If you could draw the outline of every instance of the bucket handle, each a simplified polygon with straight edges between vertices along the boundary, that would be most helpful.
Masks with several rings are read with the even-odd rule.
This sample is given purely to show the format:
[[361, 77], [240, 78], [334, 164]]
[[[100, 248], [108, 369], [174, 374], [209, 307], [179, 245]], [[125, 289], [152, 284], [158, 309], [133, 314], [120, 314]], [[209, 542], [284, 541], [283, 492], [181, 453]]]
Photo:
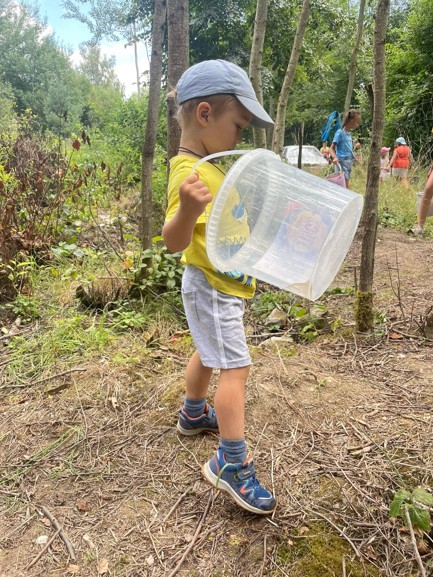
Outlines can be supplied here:
[[222, 156], [241, 155], [251, 152], [251, 150], [229, 150], [227, 151], [223, 151], [211, 154], [200, 159], [194, 164], [191, 170], [191, 175], [195, 172], [199, 165], [205, 162], [207, 162], [215, 158], [222, 157]]

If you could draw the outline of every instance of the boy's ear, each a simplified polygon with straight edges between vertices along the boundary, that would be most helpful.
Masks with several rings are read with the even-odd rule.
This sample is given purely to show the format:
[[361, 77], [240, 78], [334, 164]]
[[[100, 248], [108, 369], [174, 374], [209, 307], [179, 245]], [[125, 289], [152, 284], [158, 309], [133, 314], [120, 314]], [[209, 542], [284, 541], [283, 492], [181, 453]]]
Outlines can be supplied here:
[[196, 112], [196, 116], [197, 120], [201, 126], [206, 126], [208, 122], [208, 118], [211, 111], [211, 106], [209, 103], [205, 102], [200, 102], [197, 107]]

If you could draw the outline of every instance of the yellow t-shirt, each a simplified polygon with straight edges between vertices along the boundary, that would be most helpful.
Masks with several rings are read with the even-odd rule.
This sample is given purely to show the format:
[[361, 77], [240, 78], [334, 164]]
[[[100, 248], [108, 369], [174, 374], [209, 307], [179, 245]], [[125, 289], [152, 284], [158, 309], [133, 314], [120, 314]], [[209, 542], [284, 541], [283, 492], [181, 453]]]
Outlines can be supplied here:
[[[255, 279], [236, 271], [223, 273], [215, 269], [207, 255], [206, 250], [205, 227], [212, 203], [211, 202], [197, 220], [190, 245], [185, 249], [182, 258], [182, 263], [194, 265], [203, 271], [210, 285], [219, 291], [228, 294], [244, 298], [251, 298], [255, 291]], [[165, 221], [169, 221], [175, 214], [179, 207], [179, 189], [182, 182], [191, 175], [191, 170], [198, 160], [187, 156], [175, 156], [170, 161], [170, 176], [168, 186], [168, 203]], [[233, 246], [244, 243], [249, 235], [249, 230], [246, 213], [243, 207], [237, 204], [233, 198], [233, 207], [227, 207], [223, 218], [224, 222], [228, 221], [231, 213], [233, 222], [232, 231], [236, 231], [234, 235], [229, 234], [231, 226], [229, 221], [227, 225], [226, 236], [227, 243]], [[197, 171], [202, 181], [207, 185], [214, 199], [226, 174], [222, 165], [205, 162], [198, 167]]]

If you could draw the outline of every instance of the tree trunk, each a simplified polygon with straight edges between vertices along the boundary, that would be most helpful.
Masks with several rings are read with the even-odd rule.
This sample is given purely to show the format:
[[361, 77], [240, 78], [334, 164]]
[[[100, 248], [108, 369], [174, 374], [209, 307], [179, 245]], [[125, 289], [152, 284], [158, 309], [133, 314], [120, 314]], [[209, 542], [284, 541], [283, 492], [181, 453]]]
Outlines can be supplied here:
[[[257, 0], [256, 12], [253, 39], [250, 57], [249, 72], [249, 76], [259, 101], [263, 106], [263, 99], [262, 76], [261, 72], [262, 66], [263, 49], [266, 27], [269, 0]], [[258, 148], [266, 148], [266, 129], [258, 128], [253, 128], [254, 145]]]
[[168, 55], [168, 90], [169, 94], [167, 97], [167, 152], [168, 160], [177, 154], [180, 138], [181, 131], [176, 118], [177, 109], [174, 96], [170, 96], [170, 92], [175, 88], [180, 77], [189, 65], [189, 11], [188, 0], [167, 0]]
[[137, 40], [136, 29], [135, 20], [133, 23], [133, 34], [134, 40], [133, 44], [134, 48], [134, 59], [136, 75], [137, 90], [137, 94], [139, 97], [141, 93], [140, 78], [139, 68], [138, 61], [138, 54], [137, 45], [138, 41]]
[[357, 64], [357, 60], [360, 48], [362, 38], [363, 30], [364, 17], [365, 5], [365, 0], [360, 0], [358, 19], [357, 32], [355, 43], [350, 62], [348, 84], [344, 108], [344, 115], [349, 111], [351, 102], [355, 79]]
[[152, 243], [152, 175], [154, 152], [156, 141], [159, 110], [161, 87], [163, 46], [166, 16], [166, 0], [156, 0], [152, 31], [152, 38], [149, 77], [149, 87], [148, 106], [144, 139], [142, 150], [141, 199], [141, 225], [140, 236], [143, 249], [149, 248]]
[[372, 329], [374, 320], [373, 303], [373, 293], [372, 289], [373, 283], [374, 262], [378, 216], [378, 201], [380, 166], [380, 150], [383, 133], [385, 113], [386, 95], [385, 50], [385, 40], [390, 4], [390, 0], [379, 0], [376, 13], [374, 39], [374, 66], [373, 73], [374, 95], [374, 103], [370, 150], [367, 171], [367, 180], [365, 202], [363, 218], [364, 227], [362, 243], [359, 290], [356, 296], [355, 309], [356, 326], [359, 331], [364, 332]]
[[286, 111], [289, 93], [291, 88], [297, 65], [299, 59], [299, 55], [310, 12], [310, 0], [303, 0], [303, 3], [298, 23], [289, 63], [286, 72], [279, 98], [277, 110], [277, 116], [274, 129], [273, 146], [273, 151], [278, 154], [281, 154], [284, 144], [284, 136], [286, 115]]
[[299, 129], [299, 140], [298, 157], [298, 161], [297, 165], [299, 169], [302, 169], [302, 151], [304, 135], [304, 122], [301, 122]]

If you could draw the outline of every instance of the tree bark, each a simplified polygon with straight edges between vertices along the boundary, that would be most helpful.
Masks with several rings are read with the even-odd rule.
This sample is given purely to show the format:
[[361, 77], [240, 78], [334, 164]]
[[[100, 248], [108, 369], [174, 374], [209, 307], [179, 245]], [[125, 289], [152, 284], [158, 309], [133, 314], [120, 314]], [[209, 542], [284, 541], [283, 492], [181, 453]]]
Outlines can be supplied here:
[[380, 166], [380, 150], [383, 133], [385, 113], [386, 95], [385, 50], [385, 40], [390, 4], [390, 0], [379, 0], [376, 13], [374, 39], [374, 66], [373, 73], [374, 95], [374, 103], [370, 150], [367, 169], [367, 179], [364, 212], [362, 221], [364, 226], [362, 242], [359, 290], [356, 297], [355, 314], [357, 329], [362, 333], [372, 329], [374, 321], [373, 302], [373, 280], [376, 237], [378, 221], [378, 201]]
[[167, 18], [168, 40], [168, 86], [167, 107], [167, 152], [168, 160], [177, 154], [181, 132], [176, 117], [177, 110], [175, 98], [169, 94], [175, 88], [180, 77], [189, 65], [189, 7], [188, 0], [167, 0]]
[[[259, 102], [263, 105], [262, 67], [263, 50], [266, 27], [269, 0], [257, 0], [256, 12], [253, 39], [250, 57], [249, 72], [249, 76]], [[266, 148], [266, 129], [258, 128], [253, 128], [254, 146], [258, 148]]]
[[152, 175], [154, 152], [156, 141], [161, 88], [163, 47], [166, 16], [166, 0], [156, 0], [152, 31], [152, 38], [149, 74], [149, 87], [148, 106], [144, 139], [142, 149], [141, 197], [140, 210], [141, 208], [140, 236], [143, 249], [149, 248], [152, 243]]
[[365, 0], [360, 0], [358, 19], [357, 29], [357, 33], [354, 47], [352, 53], [350, 65], [349, 70], [349, 74], [347, 90], [345, 101], [344, 110], [344, 115], [349, 111], [351, 102], [355, 79], [357, 65], [357, 61], [361, 43], [363, 31], [364, 16], [365, 8]]
[[284, 137], [287, 103], [289, 94], [295, 74], [301, 48], [310, 12], [310, 0], [303, 0], [303, 3], [298, 23], [289, 63], [287, 69], [280, 94], [277, 109], [277, 116], [274, 129], [273, 146], [273, 151], [278, 154], [281, 154], [284, 144]]

